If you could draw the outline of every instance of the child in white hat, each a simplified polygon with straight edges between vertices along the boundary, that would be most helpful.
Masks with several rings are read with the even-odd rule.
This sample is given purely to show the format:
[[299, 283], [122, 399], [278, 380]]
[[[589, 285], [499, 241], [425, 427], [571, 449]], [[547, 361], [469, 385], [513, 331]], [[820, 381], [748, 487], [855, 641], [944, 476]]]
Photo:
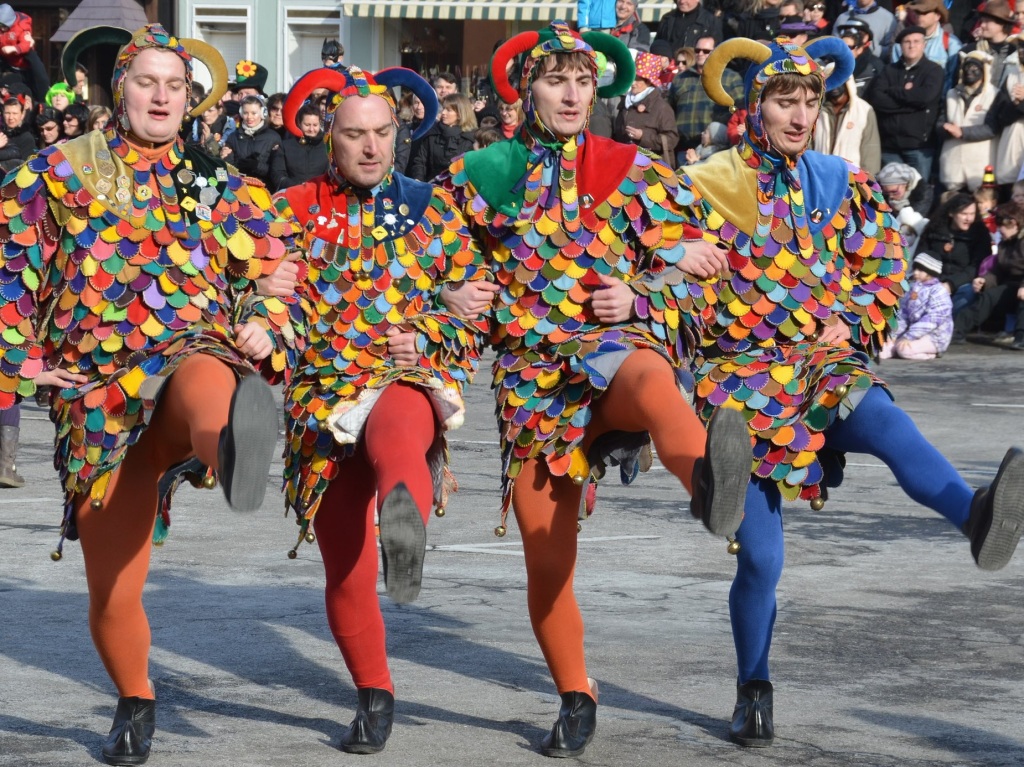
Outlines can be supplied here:
[[895, 357], [913, 360], [924, 360], [933, 359], [942, 354], [949, 346], [953, 331], [952, 304], [950, 294], [939, 278], [942, 272], [942, 264], [938, 259], [926, 253], [919, 253], [914, 257], [910, 291], [901, 299], [897, 330], [893, 337], [884, 346], [879, 356], [883, 359]]

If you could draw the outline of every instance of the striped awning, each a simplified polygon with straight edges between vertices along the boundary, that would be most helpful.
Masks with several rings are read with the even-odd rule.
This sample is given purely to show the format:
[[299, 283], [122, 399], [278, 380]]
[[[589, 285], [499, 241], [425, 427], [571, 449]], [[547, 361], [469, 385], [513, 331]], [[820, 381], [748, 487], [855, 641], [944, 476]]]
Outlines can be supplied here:
[[[344, 0], [341, 7], [347, 16], [370, 18], [475, 20], [548, 22], [559, 19], [575, 20], [577, 3], [573, 0], [372, 0], [364, 2], [356, 0]], [[642, 19], [649, 25], [657, 23], [663, 15], [674, 7], [672, 0], [648, 0], [639, 4]]]

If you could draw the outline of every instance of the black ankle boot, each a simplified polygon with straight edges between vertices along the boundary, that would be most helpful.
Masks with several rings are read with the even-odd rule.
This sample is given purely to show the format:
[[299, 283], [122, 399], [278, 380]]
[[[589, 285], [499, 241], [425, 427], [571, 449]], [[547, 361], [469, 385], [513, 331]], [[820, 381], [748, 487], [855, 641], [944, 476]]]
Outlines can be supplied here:
[[749, 433], [742, 414], [734, 410], [719, 408], [713, 415], [708, 425], [706, 454], [695, 462], [692, 483], [691, 513], [695, 518], [700, 519], [708, 530], [717, 535], [730, 536], [734, 534], [742, 522], [747, 487], [750, 477], [753, 459]]
[[562, 704], [556, 721], [551, 731], [543, 740], [541, 746], [541, 753], [546, 756], [555, 758], [576, 756], [581, 755], [594, 736], [596, 728], [596, 715], [597, 703], [589, 694], [581, 692], [568, 692], [561, 695]]
[[773, 686], [768, 680], [751, 680], [744, 684], [737, 686], [737, 700], [730, 729], [730, 739], [737, 744], [747, 747], [767, 747], [773, 742], [774, 736], [773, 711]]
[[113, 724], [107, 739], [102, 749], [102, 756], [108, 765], [142, 765], [148, 758], [155, 729], [155, 700], [136, 697], [120, 697], [118, 702]]
[[1017, 448], [1010, 448], [1004, 458], [993, 482], [989, 487], [979, 489], [972, 500], [969, 518], [961, 530], [970, 539], [972, 555], [980, 568], [986, 570], [999, 570], [1009, 562], [1015, 550], [1024, 527], [1024, 452]]
[[348, 729], [342, 735], [340, 749], [348, 753], [361, 754], [373, 754], [383, 750], [391, 733], [394, 713], [394, 695], [387, 690], [375, 688], [363, 688], [358, 690], [358, 705], [356, 715]]
[[222, 429], [218, 449], [218, 473], [226, 499], [230, 507], [237, 511], [256, 511], [262, 503], [268, 482], [269, 469], [278, 435], [277, 409], [270, 386], [258, 375], [253, 374], [240, 379], [232, 396], [227, 425]]

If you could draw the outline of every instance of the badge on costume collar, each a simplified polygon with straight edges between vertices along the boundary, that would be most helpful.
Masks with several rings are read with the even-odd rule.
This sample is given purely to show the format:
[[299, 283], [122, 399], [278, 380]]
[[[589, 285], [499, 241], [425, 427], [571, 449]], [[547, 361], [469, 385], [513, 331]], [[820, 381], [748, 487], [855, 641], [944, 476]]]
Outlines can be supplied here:
[[97, 168], [100, 174], [107, 177], [112, 177], [116, 171], [116, 167], [110, 160], [102, 160], [97, 163]]
[[409, 208], [407, 204], [404, 203], [400, 204], [398, 209], [400, 214], [403, 216], [407, 216], [409, 213]]
[[81, 169], [83, 174], [90, 175], [94, 173], [94, 169], [92, 165], [88, 164], [83, 164]]
[[215, 171], [215, 176], [217, 181], [223, 183], [228, 181], [228, 175], [226, 169], [222, 168], [217, 168]]
[[145, 185], [136, 186], [135, 193], [136, 199], [140, 201], [148, 201], [152, 196], [152, 191], [150, 187]]
[[819, 223], [823, 220], [824, 214], [820, 209], [816, 209], [811, 212], [810, 217], [811, 222], [815, 224]]
[[207, 186], [201, 190], [199, 197], [201, 203], [208, 206], [214, 204], [217, 199], [217, 191], [215, 187], [211, 187]]
[[131, 198], [129, 191], [125, 188], [119, 188], [115, 193], [115, 199], [123, 205], [128, 203]]
[[95, 186], [98, 192], [105, 195], [106, 193], [110, 192], [112, 188], [112, 184], [109, 179], [101, 178], [96, 181]]
[[201, 204], [196, 206], [195, 213], [200, 220], [207, 221], [211, 221], [212, 217], [212, 209], [207, 205]]
[[104, 148], [96, 151], [96, 156], [97, 160], [104, 161], [108, 161], [112, 159], [112, 156], [109, 149]]
[[187, 211], [191, 212], [195, 210], [197, 205], [196, 201], [193, 198], [185, 196], [180, 201], [180, 207]]
[[188, 169], [182, 169], [177, 174], [177, 180], [183, 185], [187, 185], [192, 184], [195, 179], [195, 175]]
[[130, 185], [130, 182], [127, 176], [123, 175], [119, 175], [116, 180], [117, 187], [120, 189], [128, 189]]
[[389, 198], [383, 198], [382, 201], [382, 207], [386, 210], [391, 211], [394, 207], [394, 202]]
[[383, 240], [388, 234], [387, 230], [382, 226], [378, 226], [373, 229], [371, 233], [375, 240]]

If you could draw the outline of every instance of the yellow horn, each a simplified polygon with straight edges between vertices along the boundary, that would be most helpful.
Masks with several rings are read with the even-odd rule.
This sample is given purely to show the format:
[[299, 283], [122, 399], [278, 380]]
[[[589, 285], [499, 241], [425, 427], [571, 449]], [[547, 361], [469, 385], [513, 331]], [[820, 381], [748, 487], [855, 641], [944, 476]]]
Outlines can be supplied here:
[[747, 38], [733, 38], [718, 45], [709, 56], [702, 71], [701, 78], [704, 89], [708, 96], [719, 105], [731, 108], [735, 106], [734, 99], [722, 88], [722, 76], [727, 65], [735, 58], [746, 58], [760, 65], [771, 56], [771, 51], [766, 45]]
[[180, 43], [192, 57], [202, 62], [209, 70], [213, 80], [212, 86], [205, 99], [188, 113], [193, 117], [198, 117], [207, 109], [219, 102], [228, 87], [228, 74], [225, 62], [219, 51], [202, 40], [186, 38], [179, 38]]

